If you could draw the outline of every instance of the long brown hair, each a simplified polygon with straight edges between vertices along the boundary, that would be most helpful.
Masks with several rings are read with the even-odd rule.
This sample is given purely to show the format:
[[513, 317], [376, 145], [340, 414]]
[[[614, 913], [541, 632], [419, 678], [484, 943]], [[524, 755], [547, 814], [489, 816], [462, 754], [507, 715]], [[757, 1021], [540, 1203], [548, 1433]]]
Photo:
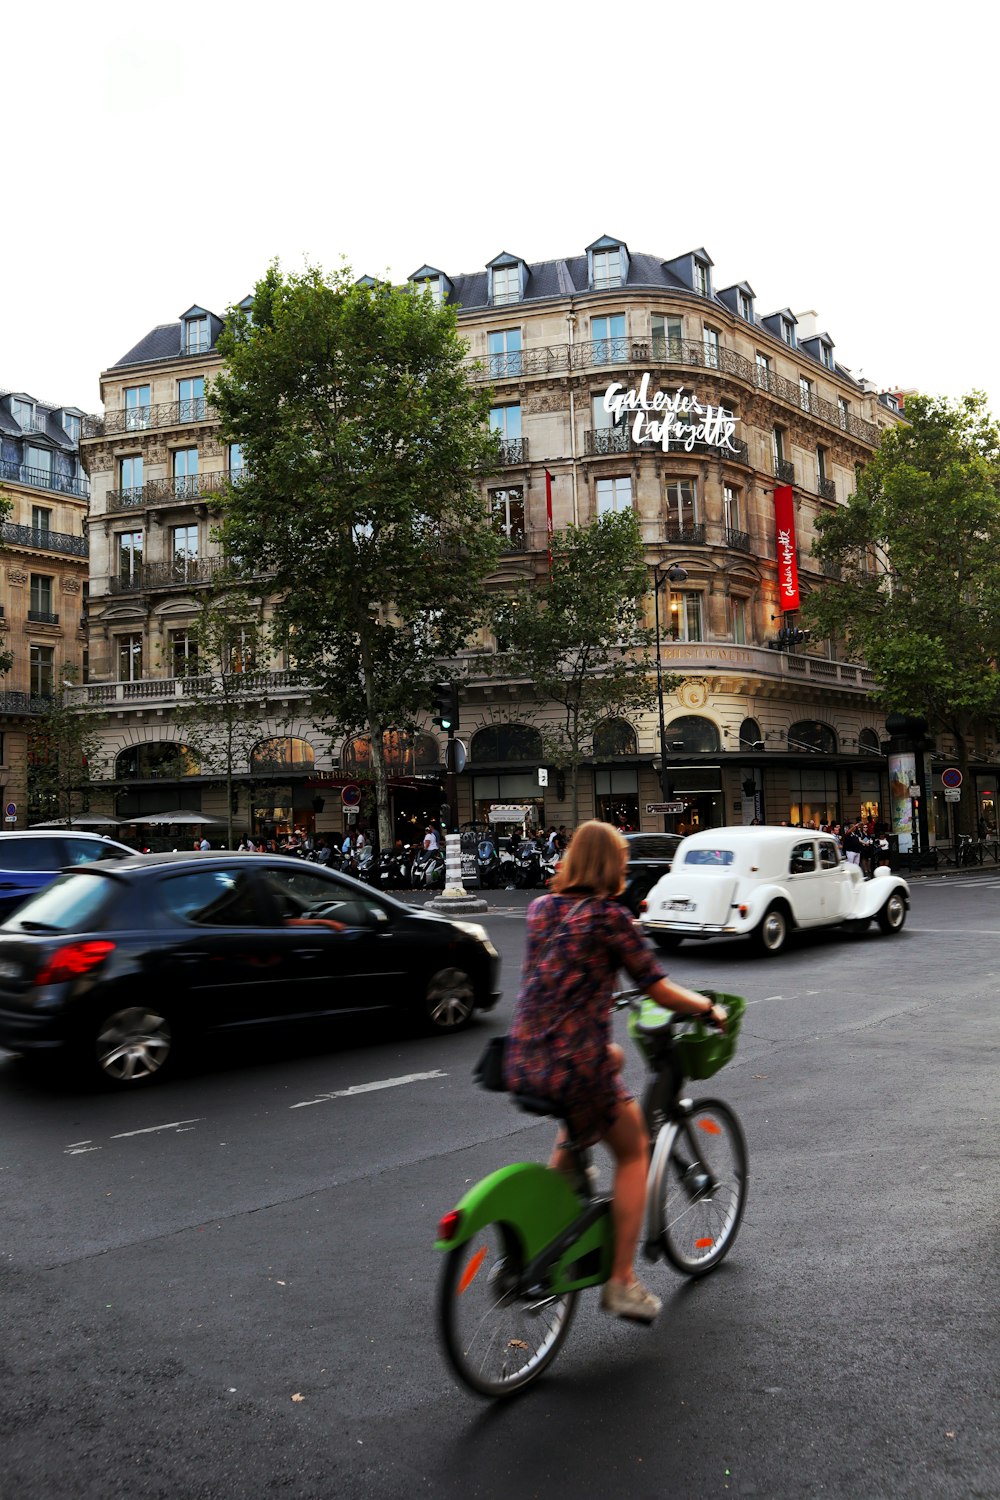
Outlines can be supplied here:
[[581, 825], [573, 835], [570, 845], [549, 888], [558, 893], [573, 890], [587, 890], [598, 896], [615, 897], [621, 893], [625, 884], [623, 853], [628, 847], [624, 838], [613, 825], [597, 820], [589, 820]]

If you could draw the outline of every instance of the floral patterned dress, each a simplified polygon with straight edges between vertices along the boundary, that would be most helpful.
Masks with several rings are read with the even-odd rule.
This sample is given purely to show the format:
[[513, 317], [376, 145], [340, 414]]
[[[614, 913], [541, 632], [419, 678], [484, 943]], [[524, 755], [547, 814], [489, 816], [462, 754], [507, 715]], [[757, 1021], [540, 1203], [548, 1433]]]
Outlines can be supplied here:
[[504, 1074], [508, 1090], [550, 1098], [565, 1110], [573, 1137], [583, 1146], [599, 1141], [614, 1123], [620, 1102], [632, 1099], [606, 1053], [611, 1039], [610, 1002], [616, 976], [623, 968], [638, 985], [646, 988], [664, 975], [649, 943], [639, 932], [627, 910], [616, 901], [573, 892], [543, 896], [532, 903], [527, 913], [527, 942], [521, 986], [505, 1054]]

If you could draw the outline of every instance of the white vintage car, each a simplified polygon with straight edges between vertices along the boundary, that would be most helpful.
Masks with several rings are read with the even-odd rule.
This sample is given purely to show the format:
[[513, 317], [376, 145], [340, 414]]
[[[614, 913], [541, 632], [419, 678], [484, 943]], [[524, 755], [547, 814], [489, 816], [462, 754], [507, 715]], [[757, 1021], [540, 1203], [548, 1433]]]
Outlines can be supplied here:
[[639, 919], [644, 930], [662, 948], [674, 948], [684, 939], [706, 939], [722, 935], [749, 936], [763, 953], [779, 953], [793, 930], [842, 925], [861, 930], [874, 919], [885, 934], [901, 930], [909, 907], [909, 887], [903, 879], [882, 867], [867, 881], [859, 867], [845, 861], [833, 836], [797, 827], [733, 826], [700, 831], [685, 838], [676, 851], [671, 869], [650, 890]]

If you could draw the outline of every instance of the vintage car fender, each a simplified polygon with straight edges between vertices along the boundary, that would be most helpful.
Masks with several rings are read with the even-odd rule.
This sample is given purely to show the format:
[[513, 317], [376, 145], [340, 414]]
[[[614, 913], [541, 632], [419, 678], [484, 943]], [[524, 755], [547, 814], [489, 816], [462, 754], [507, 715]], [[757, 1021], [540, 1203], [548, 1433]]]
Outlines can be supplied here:
[[754, 927], [762, 920], [769, 907], [776, 902], [781, 903], [790, 911], [794, 925], [799, 925], [793, 899], [787, 888], [776, 882], [767, 882], [754, 885], [746, 900], [742, 891], [737, 891], [737, 901], [747, 905], [748, 910], [746, 919], [740, 917], [738, 911], [733, 913], [734, 918], [743, 926]]
[[905, 880], [887, 871], [877, 871], [871, 880], [864, 882], [857, 890], [854, 910], [849, 920], [871, 920], [882, 910], [893, 891], [900, 891], [909, 910], [910, 898], [909, 888]]

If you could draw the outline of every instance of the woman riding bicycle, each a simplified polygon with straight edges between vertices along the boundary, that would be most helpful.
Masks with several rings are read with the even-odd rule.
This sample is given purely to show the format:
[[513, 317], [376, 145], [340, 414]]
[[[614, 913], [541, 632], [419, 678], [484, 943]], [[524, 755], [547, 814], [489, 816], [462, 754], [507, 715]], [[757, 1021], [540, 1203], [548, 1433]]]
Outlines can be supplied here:
[[[613, 1190], [614, 1256], [610, 1277], [602, 1289], [601, 1308], [622, 1317], [650, 1323], [661, 1310], [661, 1301], [640, 1284], [632, 1267], [644, 1214], [649, 1144], [642, 1112], [620, 1076], [625, 1054], [610, 1039], [611, 1000], [616, 975], [623, 968], [660, 1006], [724, 1026], [725, 1012], [697, 993], [667, 980], [653, 951], [618, 898], [624, 888], [629, 846], [612, 825], [590, 820], [577, 830], [547, 894], [531, 903], [527, 916], [527, 942], [520, 991], [504, 1058], [507, 1089], [552, 1100], [566, 1116], [575, 1144], [585, 1147], [603, 1139], [613, 1153], [616, 1165]], [[565, 1130], [561, 1127], [549, 1164], [566, 1171]]]

